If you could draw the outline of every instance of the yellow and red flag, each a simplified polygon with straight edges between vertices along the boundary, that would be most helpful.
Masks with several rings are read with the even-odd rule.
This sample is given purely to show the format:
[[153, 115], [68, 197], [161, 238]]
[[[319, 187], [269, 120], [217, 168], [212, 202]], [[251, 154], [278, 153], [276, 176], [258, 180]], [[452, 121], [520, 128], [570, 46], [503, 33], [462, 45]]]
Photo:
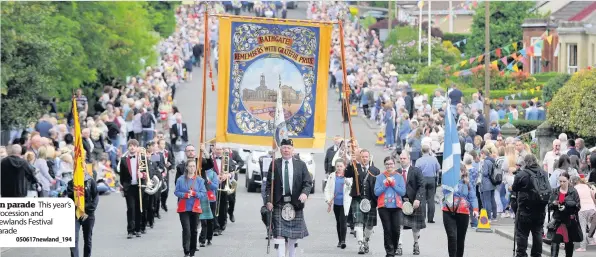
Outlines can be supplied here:
[[75, 147], [74, 162], [73, 182], [74, 190], [74, 200], [76, 208], [76, 216], [77, 218], [81, 217], [84, 213], [85, 207], [85, 188], [84, 184], [85, 176], [85, 155], [83, 145], [82, 143], [81, 130], [76, 100], [77, 99], [73, 98], [72, 109], [74, 121], [74, 149]]

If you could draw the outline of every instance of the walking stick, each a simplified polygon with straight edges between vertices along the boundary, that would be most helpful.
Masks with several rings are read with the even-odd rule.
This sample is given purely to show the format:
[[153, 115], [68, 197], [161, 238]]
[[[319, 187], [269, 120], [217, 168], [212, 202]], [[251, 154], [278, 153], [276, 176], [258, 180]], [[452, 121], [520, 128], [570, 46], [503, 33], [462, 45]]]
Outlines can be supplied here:
[[[270, 197], [272, 205], [273, 205], [274, 182], [275, 158], [275, 150], [274, 152], [273, 150], [271, 168], [272, 166], [271, 173], [271, 186]], [[268, 216], [269, 221], [268, 226], [268, 235], [267, 250], [267, 254], [271, 253], [270, 252], [270, 245], [271, 237], [273, 236], [272, 229], [272, 225], [273, 207], [269, 212], [269, 218]]]

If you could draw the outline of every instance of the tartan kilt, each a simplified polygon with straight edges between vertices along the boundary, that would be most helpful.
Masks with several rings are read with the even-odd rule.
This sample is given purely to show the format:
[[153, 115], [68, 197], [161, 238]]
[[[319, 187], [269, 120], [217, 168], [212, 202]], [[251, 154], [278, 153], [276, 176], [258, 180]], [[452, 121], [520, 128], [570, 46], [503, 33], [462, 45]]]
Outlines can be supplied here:
[[403, 228], [404, 230], [411, 229], [416, 229], [418, 230], [426, 228], [426, 210], [425, 206], [426, 205], [421, 202], [419, 208], [415, 209], [411, 215], [406, 215], [401, 212], [403, 224]]
[[[364, 225], [366, 227], [376, 226], [377, 224], [377, 212], [376, 208], [372, 207], [371, 206], [371, 210], [367, 213], [363, 213], [360, 209], [359, 204], [360, 206], [361, 199], [357, 199], [353, 198], [350, 207], [350, 209], [353, 215], [353, 223], [355, 224], [359, 223]], [[370, 203], [373, 204], [375, 203]]]
[[201, 199], [200, 201], [201, 207], [203, 212], [199, 215], [199, 219], [202, 220], [214, 219], [214, 215], [210, 207], [210, 202], [206, 199]]
[[284, 237], [290, 239], [301, 239], [308, 236], [309, 234], [304, 218], [303, 210], [295, 211], [295, 217], [293, 220], [289, 221], [284, 220], [281, 215], [282, 210], [282, 206], [274, 206], [272, 219], [273, 225], [273, 237]]

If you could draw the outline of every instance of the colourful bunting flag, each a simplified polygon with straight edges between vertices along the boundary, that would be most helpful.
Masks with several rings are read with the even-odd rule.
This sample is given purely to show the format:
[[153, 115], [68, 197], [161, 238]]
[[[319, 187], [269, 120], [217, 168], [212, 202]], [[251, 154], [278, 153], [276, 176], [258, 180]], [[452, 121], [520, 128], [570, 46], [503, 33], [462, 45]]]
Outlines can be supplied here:
[[526, 56], [527, 55], [525, 47], [524, 49], [520, 50], [520, 55], [522, 56]]
[[474, 57], [473, 57], [469, 59], [469, 63], [472, 64], [476, 58]]
[[518, 72], [519, 70], [517, 63], [514, 65], [513, 66], [513, 71]]
[[463, 43], [466, 44], [467, 44], [467, 39], [463, 39]]
[[511, 94], [511, 99], [514, 100], [516, 95], [515, 94]]
[[534, 102], [538, 102], [538, 97], [536, 97], [532, 99]]
[[517, 51], [517, 47], [518, 43], [517, 42], [513, 42], [515, 43], [512, 43], [512, 45], [515, 51]]
[[536, 89], [538, 92], [540, 90], [540, 86], [537, 86]]
[[529, 46], [527, 49], [527, 55], [531, 57], [535, 56], [534, 55], [534, 46]]
[[552, 44], [553, 36], [551, 35], [550, 34], [547, 38], [548, 44], [551, 45]]
[[491, 62], [491, 68], [496, 69], [494, 70], [498, 70], [498, 64], [496, 59], [495, 61]]
[[509, 96], [505, 96], [505, 100], [509, 100]]
[[531, 94], [534, 94], [534, 89], [530, 89]]
[[506, 56], [502, 58], [501, 57], [501, 62], [505, 64], [503, 65], [507, 65], [509, 63], [507, 61], [508, 57]]
[[510, 52], [509, 46], [506, 46], [502, 49], [504, 49], [506, 54], [509, 54]]
[[499, 98], [500, 103], [501, 102], [505, 101], [504, 100], [503, 97]]
[[500, 59], [501, 55], [501, 48], [497, 48], [496, 51], [497, 58], [498, 56]]
[[522, 93], [520, 92], [516, 95], [519, 97], [521, 97]]
[[461, 61], [460, 63], [460, 67], [463, 67], [466, 63], [465, 59], [464, 61]]
[[479, 56], [478, 57], [478, 61], [479, 63], [482, 62], [483, 58], [484, 58], [484, 54]]
[[418, 5], [419, 9], [422, 9], [424, 6], [424, 2], [425, 1], [422, 0], [418, 1]]
[[517, 54], [516, 53], [512, 53], [511, 56], [511, 58], [512, 56], [514, 60], [517, 60]]
[[459, 70], [458, 72], [457, 70], [455, 73], [454, 71], [454, 76], [459, 76], [460, 74]]

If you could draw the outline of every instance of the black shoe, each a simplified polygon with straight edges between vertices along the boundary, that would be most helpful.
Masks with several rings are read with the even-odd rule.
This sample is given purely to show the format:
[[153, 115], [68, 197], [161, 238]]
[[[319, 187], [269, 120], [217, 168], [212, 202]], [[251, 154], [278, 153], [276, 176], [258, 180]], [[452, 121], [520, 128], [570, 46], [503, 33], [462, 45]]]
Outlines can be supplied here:
[[235, 222], [235, 218], [233, 214], [230, 214], [229, 217], [230, 220], [233, 224]]
[[435, 221], [433, 220], [429, 220], [428, 223], [435, 223]]
[[154, 225], [152, 224], [148, 226], [150, 227], [149, 228], [153, 229], [154, 227]]
[[207, 246], [211, 246], [212, 244], [213, 243], [209, 240], [208, 242], [207, 240]]
[[341, 246], [341, 242], [338, 242], [337, 247], [340, 248]]
[[166, 205], [162, 205], [162, 209], [166, 212], [168, 212], [168, 209]]
[[340, 248], [343, 249], [347, 248], [346, 247], [346, 243], [345, 242], [341, 242]]
[[133, 237], [133, 233], [128, 233], [127, 238], [128, 239], [132, 239]]
[[157, 219], [161, 219], [161, 217], [159, 213], [156, 213], [156, 217]]
[[418, 245], [417, 241], [415, 244], [414, 242], [413, 250], [413, 254], [416, 255], [420, 255], [419, 243]]
[[219, 236], [219, 230], [214, 230], [213, 235], [214, 236]]
[[136, 232], [136, 237], [141, 237], [141, 233], [140, 232]]
[[359, 247], [358, 254], [362, 255], [365, 254], [364, 245], [362, 241], [357, 242], [359, 243]]
[[142, 230], [141, 233], [142, 234], [146, 234], [146, 230]]
[[205, 243], [200, 243], [200, 247], [205, 247], [206, 246]]
[[222, 235], [223, 234], [223, 230], [219, 230], [218, 233], [218, 235]]

